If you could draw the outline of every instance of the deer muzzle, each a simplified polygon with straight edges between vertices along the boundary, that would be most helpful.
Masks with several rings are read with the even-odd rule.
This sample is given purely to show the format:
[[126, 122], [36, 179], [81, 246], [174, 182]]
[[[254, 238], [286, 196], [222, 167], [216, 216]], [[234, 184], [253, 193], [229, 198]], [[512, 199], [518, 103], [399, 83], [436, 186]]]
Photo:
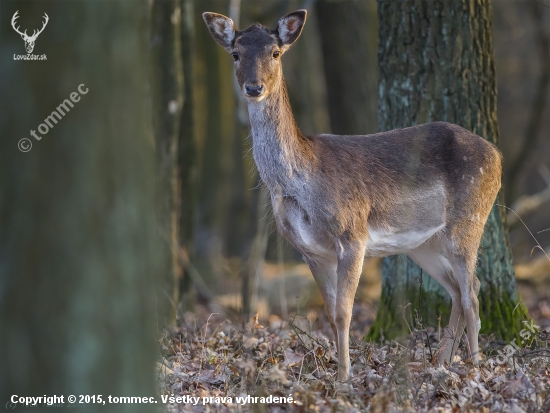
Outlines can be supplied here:
[[248, 97], [259, 97], [263, 94], [265, 89], [263, 85], [256, 82], [252, 82], [250, 83], [246, 83], [244, 89], [245, 95]]

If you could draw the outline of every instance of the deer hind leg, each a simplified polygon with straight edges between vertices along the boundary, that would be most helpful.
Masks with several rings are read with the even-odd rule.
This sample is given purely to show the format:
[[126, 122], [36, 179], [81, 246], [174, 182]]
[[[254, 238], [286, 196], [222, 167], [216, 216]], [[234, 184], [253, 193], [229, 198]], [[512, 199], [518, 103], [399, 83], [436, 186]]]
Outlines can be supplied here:
[[338, 351], [338, 336], [335, 322], [336, 318], [337, 282], [337, 260], [335, 255], [333, 259], [318, 259], [314, 260], [310, 259], [306, 259], [322, 295], [328, 319], [334, 334], [336, 345]]
[[343, 252], [338, 258], [337, 277], [337, 290], [338, 292], [336, 302], [335, 321], [337, 333], [338, 351], [338, 381], [343, 382], [349, 380], [351, 368], [349, 356], [349, 329], [351, 320], [353, 304], [355, 295], [361, 274], [365, 251], [365, 242], [342, 242]]
[[477, 256], [477, 250], [466, 254], [455, 254], [450, 257], [456, 279], [460, 288], [461, 302], [464, 314], [464, 319], [466, 327], [468, 340], [469, 354], [474, 365], [478, 365], [479, 361], [479, 353], [478, 336], [481, 325], [479, 314], [479, 304], [477, 296], [480, 288], [480, 284], [474, 272]]
[[438, 363], [442, 364], [445, 362], [450, 364], [458, 347], [465, 325], [464, 317], [461, 299], [461, 291], [454, 277], [452, 265], [443, 248], [440, 244], [437, 239], [431, 239], [414, 250], [410, 251], [407, 255], [412, 259], [426, 272], [447, 290], [451, 297], [452, 303], [452, 308], [448, 326], [443, 331], [443, 338], [441, 344], [440, 352], [438, 356]]

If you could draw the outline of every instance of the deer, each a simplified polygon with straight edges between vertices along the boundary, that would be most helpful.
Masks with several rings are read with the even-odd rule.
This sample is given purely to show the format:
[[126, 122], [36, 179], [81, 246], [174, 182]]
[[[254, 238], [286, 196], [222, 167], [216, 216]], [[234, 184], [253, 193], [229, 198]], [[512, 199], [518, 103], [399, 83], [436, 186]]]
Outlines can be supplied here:
[[437, 364], [451, 363], [465, 328], [467, 333], [468, 358], [475, 367], [479, 362], [478, 334], [481, 327], [478, 297], [480, 284], [475, 272], [477, 253], [486, 222], [501, 185], [502, 155], [492, 143], [460, 126], [439, 121], [368, 135], [345, 135], [322, 134], [308, 136], [300, 131], [293, 116], [282, 68], [281, 57], [301, 35], [307, 16], [307, 10], [297, 10], [280, 18], [274, 30], [257, 23], [240, 32], [231, 19], [220, 14], [205, 11], [203, 18], [213, 39], [232, 55], [238, 85], [247, 103], [252, 139], [252, 153], [260, 178], [269, 191], [275, 221], [279, 233], [302, 254], [320, 290], [335, 339], [338, 363], [337, 380], [344, 383], [350, 379], [349, 333], [353, 304], [365, 257], [379, 257], [404, 253], [443, 286], [450, 295], [452, 305], [449, 323], [437, 354]]
[[32, 53], [34, 48], [36, 39], [46, 26], [49, 20], [48, 14], [44, 13], [44, 20], [42, 28], [39, 30], [33, 30], [33, 34], [29, 37], [26, 32], [21, 32], [17, 26], [16, 28], [16, 20], [19, 18], [18, 11], [12, 17], [11, 23], [14, 30], [19, 34], [20, 34], [25, 43], [25, 47], [28, 54]]

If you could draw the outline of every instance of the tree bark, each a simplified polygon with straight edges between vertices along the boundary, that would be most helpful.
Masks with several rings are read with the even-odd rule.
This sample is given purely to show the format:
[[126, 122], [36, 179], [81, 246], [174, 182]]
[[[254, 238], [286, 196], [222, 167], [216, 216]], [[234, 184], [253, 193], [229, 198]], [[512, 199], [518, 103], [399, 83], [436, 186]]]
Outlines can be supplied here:
[[[427, 1], [423, 0], [393, 2], [378, 0], [379, 28], [379, 130], [384, 131], [434, 121], [446, 121], [460, 125], [498, 145], [498, 130], [496, 106], [496, 86], [492, 34], [492, 8], [489, 0], [470, 2]], [[504, 209], [495, 206], [489, 217], [479, 251], [476, 273], [481, 282], [480, 303], [481, 333], [492, 334], [507, 341], [517, 335], [526, 313], [518, 295], [506, 225]], [[419, 289], [420, 268], [404, 255], [384, 258], [382, 295], [375, 323], [366, 335], [368, 339], [392, 338], [407, 332], [405, 318], [411, 326], [414, 311], [418, 311], [425, 326], [445, 327], [450, 314], [450, 296], [440, 285], [424, 273], [423, 282]], [[496, 202], [502, 204], [502, 190]], [[413, 304], [405, 309], [407, 303]]]
[[[154, 294], [158, 286], [155, 280], [158, 266], [155, 243], [154, 202], [154, 153], [148, 89], [149, 68], [147, 5], [145, 1], [111, 3], [82, 1], [67, 3], [49, 3], [31, 2], [17, 5], [20, 15], [40, 17], [45, 11], [52, 20], [37, 42], [34, 53], [47, 55], [47, 60], [34, 62], [3, 59], [0, 65], [0, 129], [4, 132], [0, 144], [0, 307], [0, 399], [3, 408], [13, 395], [28, 396], [63, 395], [66, 407], [68, 395], [102, 395], [109, 412], [129, 411], [126, 404], [108, 404], [107, 396], [156, 396], [154, 365], [157, 356]], [[80, 98], [39, 141], [28, 135], [62, 102], [74, 94]], [[23, 43], [9, 25], [1, 25], [0, 30], [3, 47], [24, 55]], [[29, 137], [33, 148], [25, 154], [17, 149], [18, 139]], [[154, 405], [138, 404], [131, 407], [131, 411], [156, 412]], [[87, 412], [106, 411], [106, 405], [86, 404]], [[50, 412], [52, 408], [41, 405], [32, 410]], [[6, 15], [15, 13], [16, 7], [3, 7]]]

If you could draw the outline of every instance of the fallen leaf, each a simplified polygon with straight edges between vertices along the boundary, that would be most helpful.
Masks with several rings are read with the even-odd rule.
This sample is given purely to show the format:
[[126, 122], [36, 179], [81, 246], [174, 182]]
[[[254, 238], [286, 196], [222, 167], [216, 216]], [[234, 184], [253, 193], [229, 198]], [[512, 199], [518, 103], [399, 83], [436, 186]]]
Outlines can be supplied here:
[[284, 385], [288, 384], [289, 383], [286, 372], [283, 370], [281, 370], [278, 364], [276, 364], [270, 369], [269, 374], [269, 379], [272, 381], [276, 382], [280, 382]]
[[296, 366], [301, 363], [303, 357], [299, 355], [289, 348], [286, 348], [284, 351], [285, 358], [284, 365], [286, 365], [290, 367]]
[[257, 346], [259, 339], [258, 339], [255, 337], [248, 337], [243, 343], [243, 347], [247, 349], [249, 349]]

